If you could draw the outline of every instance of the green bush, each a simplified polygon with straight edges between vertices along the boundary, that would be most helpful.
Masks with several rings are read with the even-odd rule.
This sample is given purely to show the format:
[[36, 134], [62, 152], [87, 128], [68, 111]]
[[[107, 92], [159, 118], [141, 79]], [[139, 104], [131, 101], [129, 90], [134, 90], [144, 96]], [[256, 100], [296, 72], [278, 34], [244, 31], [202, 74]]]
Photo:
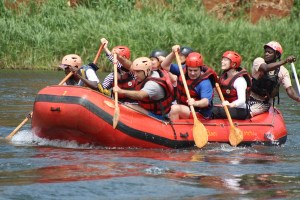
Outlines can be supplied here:
[[[54, 70], [64, 55], [71, 53], [79, 54], [86, 63], [92, 61], [100, 44], [100, 38], [104, 37], [109, 40], [109, 48], [118, 45], [128, 45], [132, 52], [132, 59], [141, 56], [148, 56], [153, 49], [163, 49], [170, 51], [172, 46], [176, 44], [189, 46], [203, 54], [205, 63], [218, 71], [222, 53], [227, 50], [233, 50], [239, 52], [243, 58], [243, 66], [249, 70], [253, 59], [263, 53], [263, 45], [271, 40], [276, 40], [280, 42], [284, 49], [283, 59], [292, 54], [298, 56], [300, 49], [300, 26], [298, 26], [300, 17], [299, 10], [299, 1], [295, 1], [291, 16], [284, 19], [263, 20], [254, 25], [248, 22], [241, 10], [236, 14], [234, 14], [235, 20], [218, 20], [207, 14], [201, 3], [201, 0], [189, 0], [185, 1], [175, 0], [168, 0], [169, 6], [164, 6], [142, 0], [143, 5], [151, 4], [141, 8], [135, 8], [135, 0], [82, 0], [76, 8], [70, 8], [64, 0], [53, 0], [37, 5], [34, 0], [26, 6], [20, 5], [19, 10], [9, 10], [0, 2], [0, 27], [2, 31], [0, 35], [0, 68], [50, 69]], [[103, 71], [112, 71], [111, 66], [101, 54], [98, 64]], [[250, 4], [245, 4], [246, 10]]]

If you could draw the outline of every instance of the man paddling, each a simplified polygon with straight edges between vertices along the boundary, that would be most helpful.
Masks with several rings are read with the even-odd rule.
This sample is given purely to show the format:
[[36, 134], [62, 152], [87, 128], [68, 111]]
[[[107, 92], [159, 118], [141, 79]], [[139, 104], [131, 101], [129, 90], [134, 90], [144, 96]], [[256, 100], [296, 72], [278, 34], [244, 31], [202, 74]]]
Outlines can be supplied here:
[[[171, 110], [168, 117], [172, 120], [183, 119], [189, 118], [191, 113], [190, 106], [195, 107], [195, 110], [200, 113], [203, 117], [207, 119], [211, 118], [213, 102], [213, 89], [217, 76], [215, 72], [210, 68], [204, 65], [203, 57], [200, 53], [196, 52], [191, 52], [187, 57], [185, 62], [186, 62], [184, 69], [185, 80], [186, 80], [191, 97], [189, 100], [184, 88], [183, 79], [180, 73], [179, 66], [173, 66], [173, 73], [178, 76], [177, 93], [177, 103], [179, 104], [172, 105]], [[180, 45], [173, 45], [172, 50], [173, 54], [180, 49]], [[170, 70], [170, 66], [162, 66], [166, 71]]]
[[66, 85], [72, 85], [85, 86], [95, 90], [99, 90], [98, 86], [100, 86], [99, 83], [100, 82], [95, 71], [99, 68], [94, 64], [92, 63], [88, 65], [84, 65], [82, 66], [82, 62], [81, 57], [75, 54], [70, 54], [65, 56], [64, 56], [59, 67], [64, 70], [66, 75], [70, 73], [71, 72], [73, 72], [73, 76], [69, 79], [66, 81]]
[[134, 91], [122, 89], [117, 86], [114, 86], [113, 91], [126, 96], [127, 97], [138, 101], [138, 105], [129, 105], [133, 108], [151, 116], [159, 119], [164, 120], [167, 114], [169, 113], [173, 99], [173, 86], [171, 83], [168, 73], [163, 70], [157, 71], [152, 71], [152, 61], [147, 57], [140, 57], [133, 61], [131, 69], [134, 73], [136, 77], [137, 84]]
[[285, 59], [281, 60], [281, 56], [283, 52], [283, 48], [277, 41], [272, 41], [264, 45], [264, 58], [259, 57], [254, 60], [252, 70], [252, 84], [250, 98], [250, 113], [252, 117], [254, 116], [268, 111], [272, 104], [274, 106], [274, 97], [279, 97], [279, 86], [282, 85], [285, 89], [288, 96], [295, 101], [300, 102], [300, 98], [297, 94], [292, 86], [290, 77], [289, 72], [283, 65], [287, 63], [291, 63], [296, 61], [295, 56], [290, 55]]

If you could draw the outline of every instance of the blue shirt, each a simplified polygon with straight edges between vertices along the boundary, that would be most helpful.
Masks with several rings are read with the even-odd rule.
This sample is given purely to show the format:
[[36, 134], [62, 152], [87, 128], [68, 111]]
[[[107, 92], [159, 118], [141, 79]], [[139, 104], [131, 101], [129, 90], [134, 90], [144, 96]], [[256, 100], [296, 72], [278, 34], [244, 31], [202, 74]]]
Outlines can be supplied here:
[[[180, 76], [180, 72], [179, 67], [177, 64], [172, 63], [170, 67], [170, 71], [171, 73], [176, 75], [179, 76]], [[182, 64], [182, 68], [184, 69], [185, 68], [185, 64]]]
[[199, 97], [201, 97], [201, 99], [206, 98], [208, 99], [209, 103], [208, 108], [194, 108], [198, 111], [196, 112], [200, 112], [206, 118], [211, 116], [212, 112], [212, 108], [213, 108], [212, 104], [213, 96], [213, 87], [209, 79], [206, 79], [201, 82], [194, 88]]
[[[207, 79], [200, 82], [194, 89], [200, 98], [207, 98], [209, 102], [209, 107], [207, 108], [195, 108], [196, 111], [201, 113], [205, 118], [210, 117], [212, 113], [213, 87], [209, 79]], [[172, 63], [170, 67], [170, 72], [178, 76], [180, 76], [180, 72], [179, 67], [177, 64]], [[184, 63], [182, 66], [183, 70], [184, 69], [186, 65]]]

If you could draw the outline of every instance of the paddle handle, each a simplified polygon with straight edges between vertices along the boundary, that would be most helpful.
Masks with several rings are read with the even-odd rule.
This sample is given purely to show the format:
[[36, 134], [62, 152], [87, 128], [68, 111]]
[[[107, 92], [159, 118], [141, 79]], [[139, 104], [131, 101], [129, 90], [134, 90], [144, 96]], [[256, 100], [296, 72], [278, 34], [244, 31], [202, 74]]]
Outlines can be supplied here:
[[[186, 82], [185, 76], [183, 71], [181, 62], [177, 51], [175, 53], [177, 63], [178, 63], [179, 68], [181, 77], [182, 77], [182, 81], [185, 89], [186, 94], [188, 99], [191, 99], [190, 93]], [[197, 119], [197, 118], [194, 107], [192, 104], [190, 107], [194, 120]]]
[[293, 62], [291, 64], [292, 69], [295, 79], [296, 84], [297, 86], [299, 96], [300, 94], [300, 87], [298, 78], [295, 66]]
[[96, 64], [99, 57], [105, 44], [104, 42], [103, 44], [101, 44], [95, 57], [93, 63]]
[[[225, 112], [229, 121], [231, 127], [235, 127], [234, 126], [229, 110], [227, 106], [224, 106]], [[215, 85], [218, 93], [222, 102], [222, 104], [225, 100], [219, 85], [217, 82]]]

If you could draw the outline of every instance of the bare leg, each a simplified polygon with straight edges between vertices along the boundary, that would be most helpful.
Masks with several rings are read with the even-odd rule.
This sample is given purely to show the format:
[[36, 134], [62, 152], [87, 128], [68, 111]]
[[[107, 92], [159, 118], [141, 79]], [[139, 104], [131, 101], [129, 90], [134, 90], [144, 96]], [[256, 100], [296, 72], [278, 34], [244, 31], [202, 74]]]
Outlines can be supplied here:
[[169, 114], [169, 116], [170, 120], [185, 119], [189, 118], [190, 114], [190, 110], [188, 106], [184, 105], [176, 104], [178, 105], [172, 105], [171, 110]]

